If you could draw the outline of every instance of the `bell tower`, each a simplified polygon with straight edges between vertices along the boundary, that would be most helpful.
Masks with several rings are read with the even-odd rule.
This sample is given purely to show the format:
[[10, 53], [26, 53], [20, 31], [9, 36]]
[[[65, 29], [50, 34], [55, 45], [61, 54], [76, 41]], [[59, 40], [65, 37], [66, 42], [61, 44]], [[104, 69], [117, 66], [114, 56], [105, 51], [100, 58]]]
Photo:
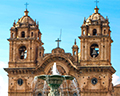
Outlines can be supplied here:
[[10, 38], [8, 39], [9, 43], [9, 64], [8, 68], [4, 68], [5, 71], [7, 71], [9, 80], [8, 89], [8, 96], [32, 96], [32, 86], [34, 78], [34, 72], [33, 72], [37, 65], [37, 58], [40, 56], [38, 55], [41, 51], [41, 57], [44, 56], [44, 49], [42, 46], [43, 44], [41, 40], [41, 35], [42, 35], [39, 29], [39, 25], [40, 24], [36, 23], [36, 19], [35, 21], [29, 16], [28, 15], [29, 11], [26, 9], [24, 12], [25, 15], [17, 21], [17, 24], [14, 20], [13, 26], [10, 30]]
[[99, 65], [104, 66], [110, 66], [111, 64], [111, 44], [113, 41], [111, 38], [110, 32], [111, 33], [109, 25], [109, 22], [107, 17], [105, 18], [99, 13], [98, 12], [99, 8], [96, 7], [94, 10], [95, 11], [88, 19], [84, 19], [84, 22], [82, 26], [81, 27], [81, 36], [79, 37], [81, 41], [80, 44], [81, 42], [81, 66], [94, 66], [98, 65], [99, 67]]
[[37, 23], [36, 25], [36, 19], [35, 21], [31, 18], [29, 17], [31, 16], [28, 16], [29, 11], [26, 9], [24, 12], [25, 15], [21, 18], [19, 19], [17, 23], [14, 20], [13, 27], [9, 30], [11, 31], [10, 33], [11, 35], [9, 39], [8, 40], [10, 43], [10, 50], [9, 67], [16, 67], [14, 68], [19, 67], [35, 67], [36, 65], [37, 56], [37, 52], [38, 46], [42, 46], [43, 44], [41, 40], [41, 35], [42, 35], [39, 29], [38, 30], [39, 24]]
[[81, 92], [81, 96], [112, 96], [112, 74], [115, 73], [115, 69], [111, 66], [111, 44], [113, 41], [111, 38], [111, 34], [108, 18], [106, 17], [105, 19], [99, 12], [99, 8], [96, 6], [95, 10], [94, 8], [94, 13], [87, 18], [88, 19], [84, 18], [83, 26], [82, 24], [81, 29], [81, 36], [79, 37], [80, 41], [80, 54], [81, 52], [80, 62], [78, 66], [80, 69], [81, 75], [80, 84]]

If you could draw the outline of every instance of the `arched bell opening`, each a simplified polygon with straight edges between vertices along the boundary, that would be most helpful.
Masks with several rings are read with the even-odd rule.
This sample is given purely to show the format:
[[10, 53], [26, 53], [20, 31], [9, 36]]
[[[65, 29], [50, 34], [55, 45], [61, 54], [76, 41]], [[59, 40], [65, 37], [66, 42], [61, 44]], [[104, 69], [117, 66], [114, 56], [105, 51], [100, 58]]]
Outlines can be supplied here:
[[33, 37], [33, 32], [31, 32], [31, 37]]
[[97, 35], [97, 30], [95, 29], [93, 29], [93, 35]]
[[21, 46], [19, 49], [19, 53], [20, 59], [26, 59], [27, 57], [27, 50], [25, 46]]
[[99, 46], [96, 44], [92, 44], [90, 47], [90, 53], [91, 57], [95, 58], [96, 57], [99, 55]]
[[83, 35], [85, 35], [86, 34], [84, 29], [83, 31]]
[[14, 35], [14, 33], [12, 33], [11, 38], [12, 38], [16, 37]]
[[24, 38], [25, 36], [25, 32], [23, 30], [21, 33], [21, 37]]
[[76, 51], [74, 51], [74, 57], [76, 55]]

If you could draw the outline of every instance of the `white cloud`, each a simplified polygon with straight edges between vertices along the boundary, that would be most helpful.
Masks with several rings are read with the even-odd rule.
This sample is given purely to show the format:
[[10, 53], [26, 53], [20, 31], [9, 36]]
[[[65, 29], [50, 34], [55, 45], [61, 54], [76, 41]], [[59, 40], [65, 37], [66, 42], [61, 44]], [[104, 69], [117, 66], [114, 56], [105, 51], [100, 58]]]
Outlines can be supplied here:
[[0, 61], [0, 69], [7, 68], [8, 66], [7, 62]]
[[112, 82], [114, 86], [118, 84], [120, 84], [120, 77], [115, 74], [112, 75], [113, 79], [112, 77]]
[[8, 96], [8, 83], [4, 81], [3, 77], [0, 75], [0, 96]]

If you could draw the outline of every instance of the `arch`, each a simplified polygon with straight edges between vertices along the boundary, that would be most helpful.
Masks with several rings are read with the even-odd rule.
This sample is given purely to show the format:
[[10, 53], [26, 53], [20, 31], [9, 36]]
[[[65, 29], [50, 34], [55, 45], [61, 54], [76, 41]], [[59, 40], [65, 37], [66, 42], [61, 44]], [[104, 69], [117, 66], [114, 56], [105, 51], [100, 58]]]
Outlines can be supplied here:
[[74, 93], [73, 96], [77, 96], [77, 93]]
[[95, 29], [93, 29], [93, 35], [97, 35], [97, 30]]
[[[69, 74], [69, 70], [68, 66], [59, 61], [56, 61], [56, 64], [62, 67], [66, 72], [66, 74]], [[49, 71], [52, 67], [54, 63], [54, 61], [51, 62], [46, 66], [44, 70], [45, 74], [48, 74]]]
[[99, 55], [99, 48], [98, 44], [95, 43], [91, 45], [90, 48], [90, 53], [91, 57], [95, 58], [96, 57]]
[[104, 29], [104, 36], [106, 33], [106, 29]]
[[21, 33], [21, 37], [24, 38], [25, 36], [25, 32], [23, 30]]
[[12, 33], [11, 37], [14, 38], [14, 33]]
[[41, 56], [41, 51], [39, 54], [40, 58]]
[[41, 92], [40, 94], [39, 92], [37, 96], [42, 96]]
[[21, 46], [19, 49], [19, 53], [20, 59], [26, 59], [27, 55], [27, 50], [25, 46]]
[[83, 35], [85, 35], [85, 30], [83, 30]]
[[33, 32], [31, 32], [31, 37], [33, 37]]
[[41, 68], [42, 68], [46, 69], [44, 71], [46, 75], [47, 73], [52, 66], [54, 62], [59, 62], [57, 63], [61, 62], [62, 63], [57, 65], [61, 65], [59, 66], [64, 67], [64, 69], [67, 69], [66, 73], [69, 74], [69, 66], [75, 68], [77, 71], [78, 68], [73, 64], [71, 60], [63, 55], [59, 54], [55, 54], [51, 55], [52, 54], [48, 55], [43, 58], [43, 62], [39, 63], [41, 64], [35, 69], [37, 70]]
[[74, 55], [76, 55], [76, 53], [78, 52], [74, 51]]
[[51, 55], [52, 54], [45, 56], [43, 59], [43, 60], [42, 64], [48, 60], [55, 57], [56, 58], [60, 59], [60, 58], [68, 61], [71, 65], [72, 66], [76, 68], [77, 70], [77, 68], [72, 62], [69, 58], [66, 57], [66, 55], [60, 54], [55, 54]]

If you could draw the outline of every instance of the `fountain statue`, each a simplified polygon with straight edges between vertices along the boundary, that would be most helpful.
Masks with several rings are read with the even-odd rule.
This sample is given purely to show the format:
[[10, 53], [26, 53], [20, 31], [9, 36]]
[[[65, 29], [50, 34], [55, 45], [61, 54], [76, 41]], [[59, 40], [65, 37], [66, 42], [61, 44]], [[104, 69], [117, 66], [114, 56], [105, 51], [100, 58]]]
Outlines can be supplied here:
[[50, 92], [50, 96], [60, 96], [58, 89], [60, 85], [61, 85], [64, 80], [72, 80], [75, 78], [69, 75], [60, 75], [57, 69], [56, 64], [55, 62], [52, 69], [52, 75], [41, 75], [34, 77], [36, 78], [45, 80], [47, 82], [48, 86], [50, 86], [51, 91]]

